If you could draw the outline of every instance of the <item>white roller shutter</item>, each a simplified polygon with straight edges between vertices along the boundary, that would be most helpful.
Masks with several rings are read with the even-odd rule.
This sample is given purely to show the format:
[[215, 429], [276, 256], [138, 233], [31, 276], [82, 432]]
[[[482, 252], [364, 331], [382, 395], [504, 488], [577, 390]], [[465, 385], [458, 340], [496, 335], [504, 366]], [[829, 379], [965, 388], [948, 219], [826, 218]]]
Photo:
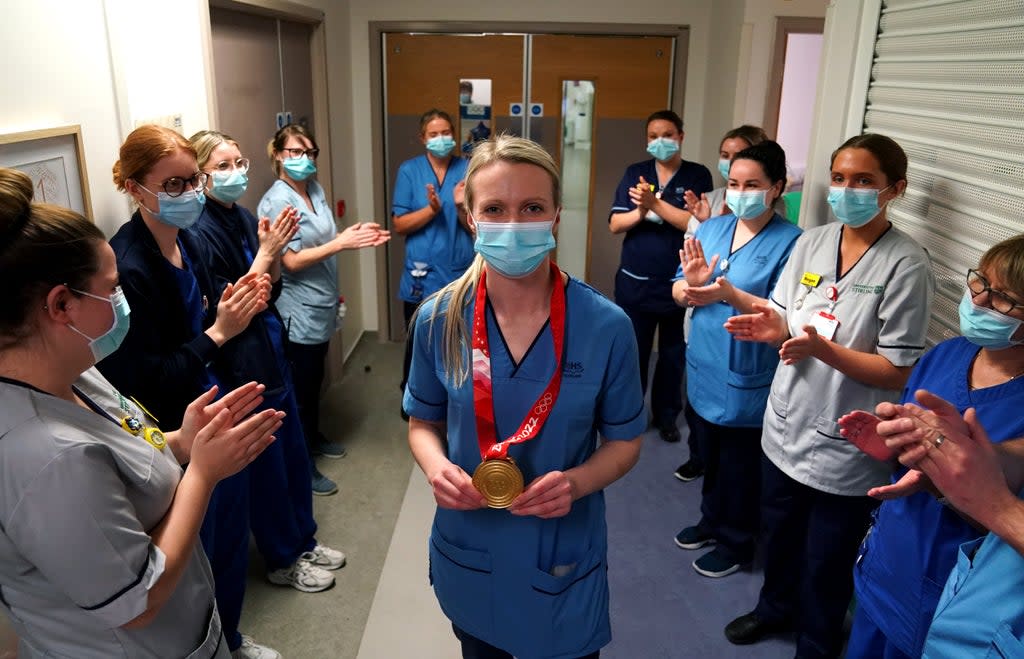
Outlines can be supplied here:
[[966, 269], [976, 265], [982, 253], [993, 244], [1024, 231], [1024, 0], [885, 0], [882, 6], [863, 131], [883, 133], [896, 139], [906, 151], [910, 160], [907, 195], [890, 206], [890, 220], [930, 251], [937, 284], [929, 336], [931, 344], [959, 334], [957, 307], [964, 290]]

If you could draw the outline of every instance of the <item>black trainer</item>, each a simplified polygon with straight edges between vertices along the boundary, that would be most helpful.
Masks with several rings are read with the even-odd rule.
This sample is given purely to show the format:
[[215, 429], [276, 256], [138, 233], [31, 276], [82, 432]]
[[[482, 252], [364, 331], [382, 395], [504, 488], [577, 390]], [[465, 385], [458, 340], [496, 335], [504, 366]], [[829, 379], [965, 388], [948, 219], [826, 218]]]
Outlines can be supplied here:
[[724, 629], [725, 636], [732, 644], [743, 645], [755, 643], [772, 634], [789, 630], [786, 625], [767, 621], [762, 618], [753, 611], [731, 621]]
[[675, 443], [681, 441], [681, 435], [678, 429], [674, 423], [670, 424], [659, 425], [658, 430], [661, 439], [669, 443]]
[[685, 463], [679, 466], [674, 473], [674, 477], [683, 482], [690, 482], [704, 475], [704, 468], [691, 458]]

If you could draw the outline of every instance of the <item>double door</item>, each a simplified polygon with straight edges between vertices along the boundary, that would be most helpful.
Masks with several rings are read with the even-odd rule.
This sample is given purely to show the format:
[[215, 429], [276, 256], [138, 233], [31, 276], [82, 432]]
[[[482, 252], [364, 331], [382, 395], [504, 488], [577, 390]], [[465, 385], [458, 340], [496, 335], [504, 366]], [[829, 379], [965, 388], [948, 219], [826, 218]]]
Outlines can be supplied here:
[[[399, 163], [424, 152], [419, 137], [419, 117], [427, 108], [443, 109], [455, 118], [458, 148], [468, 155], [474, 139], [504, 133], [527, 137], [543, 145], [556, 159], [562, 172], [563, 206], [558, 233], [557, 261], [561, 267], [611, 298], [622, 238], [610, 233], [607, 222], [616, 187], [627, 164], [647, 158], [644, 120], [651, 112], [672, 107], [675, 49], [683, 47], [678, 37], [545, 34], [429, 34], [385, 33], [383, 46], [388, 217]], [[402, 305], [396, 294], [404, 265], [404, 241], [399, 237], [388, 244], [388, 297], [391, 338], [400, 341], [404, 335]]]

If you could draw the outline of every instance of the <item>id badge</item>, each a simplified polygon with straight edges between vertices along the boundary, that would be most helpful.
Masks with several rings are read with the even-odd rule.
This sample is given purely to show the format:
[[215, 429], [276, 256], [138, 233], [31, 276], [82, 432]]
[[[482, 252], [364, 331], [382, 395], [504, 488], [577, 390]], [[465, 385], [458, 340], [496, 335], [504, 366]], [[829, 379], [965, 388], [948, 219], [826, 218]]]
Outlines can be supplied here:
[[809, 324], [814, 327], [819, 335], [831, 341], [834, 337], [837, 329], [840, 323], [836, 317], [824, 311], [818, 311], [811, 316]]

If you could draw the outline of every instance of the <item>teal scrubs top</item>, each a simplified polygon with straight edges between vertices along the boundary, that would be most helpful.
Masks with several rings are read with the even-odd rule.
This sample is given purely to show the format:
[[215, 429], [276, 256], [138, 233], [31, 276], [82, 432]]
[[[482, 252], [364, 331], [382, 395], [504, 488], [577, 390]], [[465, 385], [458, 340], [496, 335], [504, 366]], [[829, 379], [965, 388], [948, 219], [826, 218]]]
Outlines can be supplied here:
[[[599, 491], [575, 502], [567, 515], [556, 520], [514, 516], [504, 510], [457, 511], [437, 508], [430, 540], [430, 578], [443, 612], [461, 629], [520, 658], [575, 658], [598, 650], [610, 641], [606, 553], [607, 539], [603, 493]], [[538, 437], [508, 450], [528, 482], [550, 471], [565, 470], [584, 463], [598, 447], [598, 432], [607, 440], [633, 440], [647, 428], [639, 377], [637, 350], [631, 324], [624, 312], [587, 285], [570, 278], [566, 290], [566, 342], [562, 365], [555, 364], [550, 325], [546, 325], [519, 364], [513, 363], [490, 308], [486, 315], [490, 348], [496, 429], [502, 439], [514, 433], [558, 366], [563, 371], [561, 388], [552, 412]], [[427, 301], [417, 316], [411, 372], [403, 404], [410, 417], [447, 423], [447, 457], [471, 475], [481, 461], [476, 432], [471, 376], [458, 388], [445, 375], [442, 355], [444, 315], [439, 315], [432, 332], [429, 324], [436, 297]], [[474, 303], [469, 303], [464, 316], [470, 328]]]
[[[282, 291], [275, 304], [285, 324], [289, 341], [306, 345], [314, 345], [328, 342], [334, 333], [339, 296], [337, 260], [333, 255], [294, 273], [282, 267]], [[298, 230], [284, 250], [299, 251], [323, 245], [334, 239], [338, 233], [333, 214], [320, 183], [310, 180], [307, 190], [315, 211], [311, 211], [302, 197], [283, 180], [278, 179], [261, 199], [258, 208], [258, 216], [269, 218], [272, 222], [286, 206], [291, 205], [300, 212]]]
[[425, 207], [428, 203], [426, 185], [432, 183], [442, 204], [441, 211], [421, 228], [405, 237], [405, 258], [398, 296], [404, 301], [417, 304], [463, 274], [474, 259], [473, 238], [459, 222], [454, 197], [454, 189], [466, 176], [468, 160], [457, 156], [451, 158], [443, 181], [438, 181], [425, 154], [401, 163], [396, 180], [392, 211], [397, 217]]
[[[722, 327], [726, 320], [740, 312], [725, 301], [693, 308], [686, 362], [687, 401], [702, 418], [714, 424], [731, 427], [761, 427], [768, 395], [779, 359], [777, 348], [769, 344], [737, 341]], [[776, 214], [755, 237], [734, 252], [730, 252], [739, 219], [730, 214], [708, 219], [699, 226], [696, 233], [709, 262], [716, 253], [721, 258], [707, 284], [724, 275], [734, 287], [766, 299], [777, 283], [801, 230]], [[680, 265], [675, 279], [684, 278]]]

